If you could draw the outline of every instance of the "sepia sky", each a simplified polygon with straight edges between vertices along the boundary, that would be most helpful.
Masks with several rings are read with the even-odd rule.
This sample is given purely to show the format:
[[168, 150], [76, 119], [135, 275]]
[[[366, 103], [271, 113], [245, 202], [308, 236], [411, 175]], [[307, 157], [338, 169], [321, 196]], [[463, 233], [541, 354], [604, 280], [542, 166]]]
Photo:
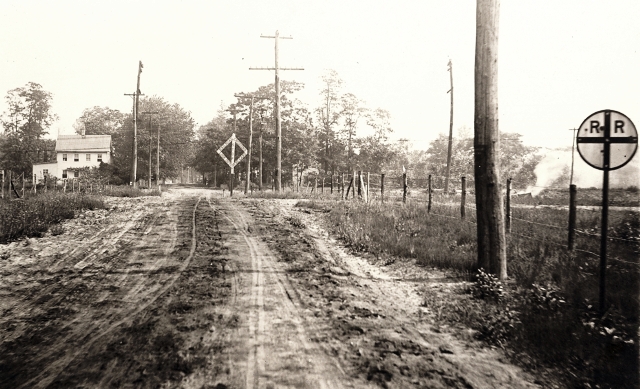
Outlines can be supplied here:
[[[473, 80], [475, 33], [475, 0], [421, 1], [158, 1], [6, 1], [0, 3], [0, 93], [4, 96], [8, 90], [36, 81], [53, 94], [54, 111], [60, 116], [49, 132], [72, 133], [72, 125], [86, 107], [105, 106], [130, 113], [132, 100], [123, 94], [135, 91], [138, 59], [144, 63], [140, 90], [147, 95], [158, 95], [189, 110], [200, 126], [213, 118], [222, 100], [225, 105], [235, 102], [234, 92], [250, 92], [273, 81], [273, 71], [248, 71], [248, 67], [274, 66], [274, 39], [259, 38], [261, 34], [272, 36], [277, 28], [281, 35], [295, 38], [280, 41], [280, 67], [302, 67], [306, 70], [282, 72], [281, 79], [305, 82], [306, 88], [298, 97], [312, 109], [319, 105], [320, 78], [325, 69], [335, 69], [345, 82], [344, 91], [354, 93], [372, 108], [381, 107], [391, 112], [395, 138], [407, 137], [415, 148], [424, 148], [440, 133], [449, 132], [449, 75], [446, 62], [452, 59], [455, 94], [454, 128], [473, 127]], [[527, 144], [542, 146], [571, 146], [571, 130], [594, 111], [611, 108], [625, 113], [640, 127], [640, 1], [502, 0], [500, 14], [499, 81], [500, 130], [522, 133]]]

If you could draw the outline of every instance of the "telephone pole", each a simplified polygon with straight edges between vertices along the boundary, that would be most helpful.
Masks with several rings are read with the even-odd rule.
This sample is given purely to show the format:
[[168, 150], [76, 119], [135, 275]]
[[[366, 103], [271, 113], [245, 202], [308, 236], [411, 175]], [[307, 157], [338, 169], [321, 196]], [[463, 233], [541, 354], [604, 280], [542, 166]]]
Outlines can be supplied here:
[[160, 124], [158, 124], [157, 135], [157, 140], [156, 165], [156, 183], [158, 188], [160, 188], [159, 180], [160, 162], [159, 152], [160, 148]]
[[137, 186], [136, 180], [137, 168], [137, 118], [139, 103], [139, 96], [142, 95], [140, 89], [140, 77], [143, 67], [142, 61], [139, 61], [139, 65], [137, 79], [137, 86], [136, 91], [132, 94], [125, 94], [134, 98], [133, 115], [134, 128], [133, 133], [132, 158], [132, 162], [130, 178], [133, 187], [136, 188]]
[[450, 84], [451, 86], [448, 92], [451, 96], [450, 121], [450, 127], [448, 143], [448, 148], [447, 161], [445, 181], [444, 192], [449, 194], [449, 187], [450, 171], [452, 152], [452, 147], [453, 125], [453, 84], [452, 67], [452, 63], [449, 59], [448, 66], [448, 70], [450, 73]]
[[148, 115], [149, 117], [148, 125], [149, 137], [149, 164], [148, 168], [149, 184], [149, 190], [151, 187], [152, 165], [151, 146], [152, 137], [151, 132], [151, 127], [152, 115], [160, 113], [157, 111], [142, 111], [144, 112], [140, 112], [144, 115]]
[[[262, 191], [263, 175], [263, 152], [262, 154], [263, 139], [265, 136], [263, 136], [263, 132], [264, 124], [265, 124], [263, 116], [263, 112], [261, 110], [260, 116], [260, 120], [259, 143], [259, 178], [258, 176], [259, 184], [259, 190]], [[268, 138], [272, 138], [275, 136], [266, 136], [267, 139]]]
[[[246, 164], [246, 176], [245, 191], [245, 195], [249, 192], [250, 188], [250, 177], [251, 161], [252, 153], [253, 119], [253, 109], [254, 99], [270, 99], [269, 97], [265, 97], [250, 95], [246, 95], [234, 95], [235, 97], [240, 98], [250, 98], [249, 128], [248, 151], [247, 159]], [[261, 157], [261, 143], [262, 135], [260, 132], [260, 159]]]
[[275, 85], [276, 101], [275, 105], [276, 113], [276, 170], [277, 172], [275, 189], [279, 192], [281, 191], [281, 126], [280, 101], [280, 83], [279, 70], [305, 70], [302, 68], [280, 68], [278, 59], [279, 51], [279, 39], [294, 39], [291, 37], [279, 37], [279, 31], [276, 31], [274, 36], [267, 36], [261, 35], [261, 38], [271, 38], [275, 39], [275, 68], [249, 68], [249, 70], [275, 70]]
[[499, 0], [477, 0], [476, 17], [475, 80], [474, 146], [474, 163], [477, 217], [477, 234], [478, 266], [494, 274], [501, 280], [507, 279], [504, 213], [498, 155], [500, 150], [500, 140], [498, 122], [498, 79], [497, 81]]

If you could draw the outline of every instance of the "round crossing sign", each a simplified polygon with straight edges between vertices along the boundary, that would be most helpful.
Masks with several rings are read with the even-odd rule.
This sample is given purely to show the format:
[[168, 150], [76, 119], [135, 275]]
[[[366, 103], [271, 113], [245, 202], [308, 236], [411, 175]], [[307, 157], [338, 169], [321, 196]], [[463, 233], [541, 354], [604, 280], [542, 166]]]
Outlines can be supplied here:
[[602, 110], [594, 113], [584, 120], [577, 132], [577, 148], [582, 159], [591, 166], [600, 170], [613, 170], [621, 168], [632, 159], [637, 150], [638, 136], [636, 128], [632, 121], [622, 113], [612, 110]]

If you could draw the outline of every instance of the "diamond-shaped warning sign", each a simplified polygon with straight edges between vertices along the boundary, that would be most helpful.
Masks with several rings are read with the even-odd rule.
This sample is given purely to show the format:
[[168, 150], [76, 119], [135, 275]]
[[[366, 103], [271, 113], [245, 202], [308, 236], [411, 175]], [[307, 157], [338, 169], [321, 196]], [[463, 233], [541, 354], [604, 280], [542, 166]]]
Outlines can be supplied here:
[[[222, 158], [231, 168], [231, 174], [234, 174], [234, 168], [247, 154], [247, 150], [243, 144], [236, 138], [235, 133], [233, 133], [231, 137], [216, 151]], [[226, 157], [222, 151], [231, 142], [231, 158], [230, 160]], [[235, 158], [235, 148], [237, 144], [243, 151], [243, 154], [236, 159]]]

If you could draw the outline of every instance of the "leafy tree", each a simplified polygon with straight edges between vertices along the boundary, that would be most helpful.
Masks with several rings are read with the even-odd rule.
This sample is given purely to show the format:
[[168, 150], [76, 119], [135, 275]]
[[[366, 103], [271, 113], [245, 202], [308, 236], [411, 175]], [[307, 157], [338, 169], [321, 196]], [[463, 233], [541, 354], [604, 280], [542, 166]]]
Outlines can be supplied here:
[[191, 165], [201, 173], [206, 173], [213, 174], [214, 186], [221, 182], [225, 182], [228, 178], [226, 171], [227, 164], [221, 159], [217, 153], [217, 149], [227, 140], [233, 131], [232, 126], [227, 123], [227, 118], [222, 104], [216, 117], [209, 122], [199, 128], [197, 132], [197, 143], [194, 160]]
[[517, 133], [501, 133], [500, 162], [501, 174], [505, 179], [511, 177], [512, 179], [512, 186], [516, 188], [524, 188], [535, 183], [536, 179], [534, 171], [542, 156], [538, 154], [539, 147], [525, 146], [521, 139], [522, 135]]
[[338, 145], [334, 128], [339, 122], [342, 110], [340, 104], [341, 100], [340, 98], [342, 89], [343, 81], [335, 70], [327, 70], [322, 77], [323, 87], [320, 93], [322, 97], [324, 105], [316, 109], [316, 115], [321, 125], [318, 131], [318, 137], [320, 144], [318, 157], [324, 170], [326, 176], [331, 169], [332, 175], [336, 168], [334, 152]]
[[118, 110], [96, 106], [95, 107], [85, 109], [78, 120], [82, 125], [75, 130], [80, 135], [82, 127], [84, 127], [86, 135], [116, 135], [123, 125], [126, 115]]
[[52, 94], [44, 90], [40, 84], [29, 82], [25, 86], [10, 90], [5, 98], [9, 109], [3, 113], [1, 121], [6, 135], [0, 141], [0, 164], [4, 167], [13, 170], [17, 173], [31, 174], [33, 164], [42, 161], [41, 152], [46, 151], [47, 144], [40, 139], [47, 133], [49, 127], [58, 118], [51, 110]]
[[342, 109], [341, 114], [343, 122], [343, 127], [339, 134], [340, 138], [346, 143], [346, 166], [347, 171], [351, 171], [354, 165], [354, 154], [356, 143], [356, 132], [359, 121], [367, 112], [364, 102], [351, 93], [346, 93], [341, 98], [341, 103]]
[[[513, 187], [522, 188], [535, 183], [534, 169], [540, 159], [538, 148], [523, 145], [521, 135], [516, 133], [501, 133], [500, 165], [503, 177], [511, 177]], [[463, 134], [453, 138], [451, 169], [451, 177], [455, 182], [458, 177], [466, 176], [468, 180], [473, 179], [473, 138], [465, 135], [462, 129]], [[432, 141], [428, 150], [427, 167], [429, 174], [433, 175], [435, 187], [443, 187], [447, 156], [448, 137], [441, 133], [436, 140]]]
[[[283, 181], [287, 182], [291, 177], [295, 166], [309, 166], [316, 163], [315, 156], [317, 152], [317, 142], [314, 135], [311, 114], [301, 101], [294, 96], [296, 92], [304, 88], [304, 84], [293, 81], [281, 81], [282, 156]], [[272, 98], [254, 100], [254, 130], [263, 128], [263, 168], [265, 172], [272, 172], [275, 168], [276, 153], [275, 146], [275, 89], [274, 84], [260, 87], [256, 91], [245, 94]], [[241, 142], [246, 145], [248, 141], [249, 125], [249, 99], [241, 99], [231, 107], [240, 111], [237, 115], [237, 131], [236, 135]], [[254, 150], [251, 165], [257, 167], [258, 159], [257, 134], [254, 134]], [[270, 174], [263, 173], [263, 179], [267, 178]], [[228, 122], [231, 127], [234, 119], [229, 119]]]
[[[183, 109], [179, 104], [166, 102], [162, 97], [154, 96], [141, 99], [139, 112], [159, 112], [151, 117], [151, 124], [145, 115], [139, 114], [137, 139], [138, 153], [138, 168], [137, 177], [143, 179], [149, 179], [149, 145], [151, 141], [151, 155], [152, 165], [156, 163], [157, 133], [160, 128], [160, 179], [178, 177], [183, 167], [187, 167], [192, 160], [195, 123], [189, 112]], [[108, 134], [112, 136], [113, 159], [109, 167], [110, 174], [116, 175], [124, 182], [128, 182], [130, 170], [132, 154], [133, 114], [123, 114], [107, 107], [94, 107], [84, 110], [79, 120], [85, 123], [86, 134]], [[154, 165], [151, 174], [155, 173]]]
[[[457, 181], [460, 177], [465, 176], [468, 178], [473, 178], [473, 138], [464, 138], [454, 137], [452, 140], [452, 152], [450, 172], [450, 176], [453, 182]], [[448, 136], [440, 133], [438, 138], [431, 142], [427, 154], [427, 170], [425, 174], [432, 174], [433, 183], [434, 187], [439, 188], [443, 187], [446, 173], [446, 165], [448, 150]]]
[[359, 142], [360, 152], [358, 156], [359, 166], [363, 169], [376, 172], [382, 172], [386, 170], [394, 152], [392, 145], [388, 142], [389, 136], [393, 131], [390, 122], [390, 113], [384, 109], [378, 108], [375, 110], [369, 111], [366, 116], [368, 125], [374, 129], [374, 134], [361, 139]]

